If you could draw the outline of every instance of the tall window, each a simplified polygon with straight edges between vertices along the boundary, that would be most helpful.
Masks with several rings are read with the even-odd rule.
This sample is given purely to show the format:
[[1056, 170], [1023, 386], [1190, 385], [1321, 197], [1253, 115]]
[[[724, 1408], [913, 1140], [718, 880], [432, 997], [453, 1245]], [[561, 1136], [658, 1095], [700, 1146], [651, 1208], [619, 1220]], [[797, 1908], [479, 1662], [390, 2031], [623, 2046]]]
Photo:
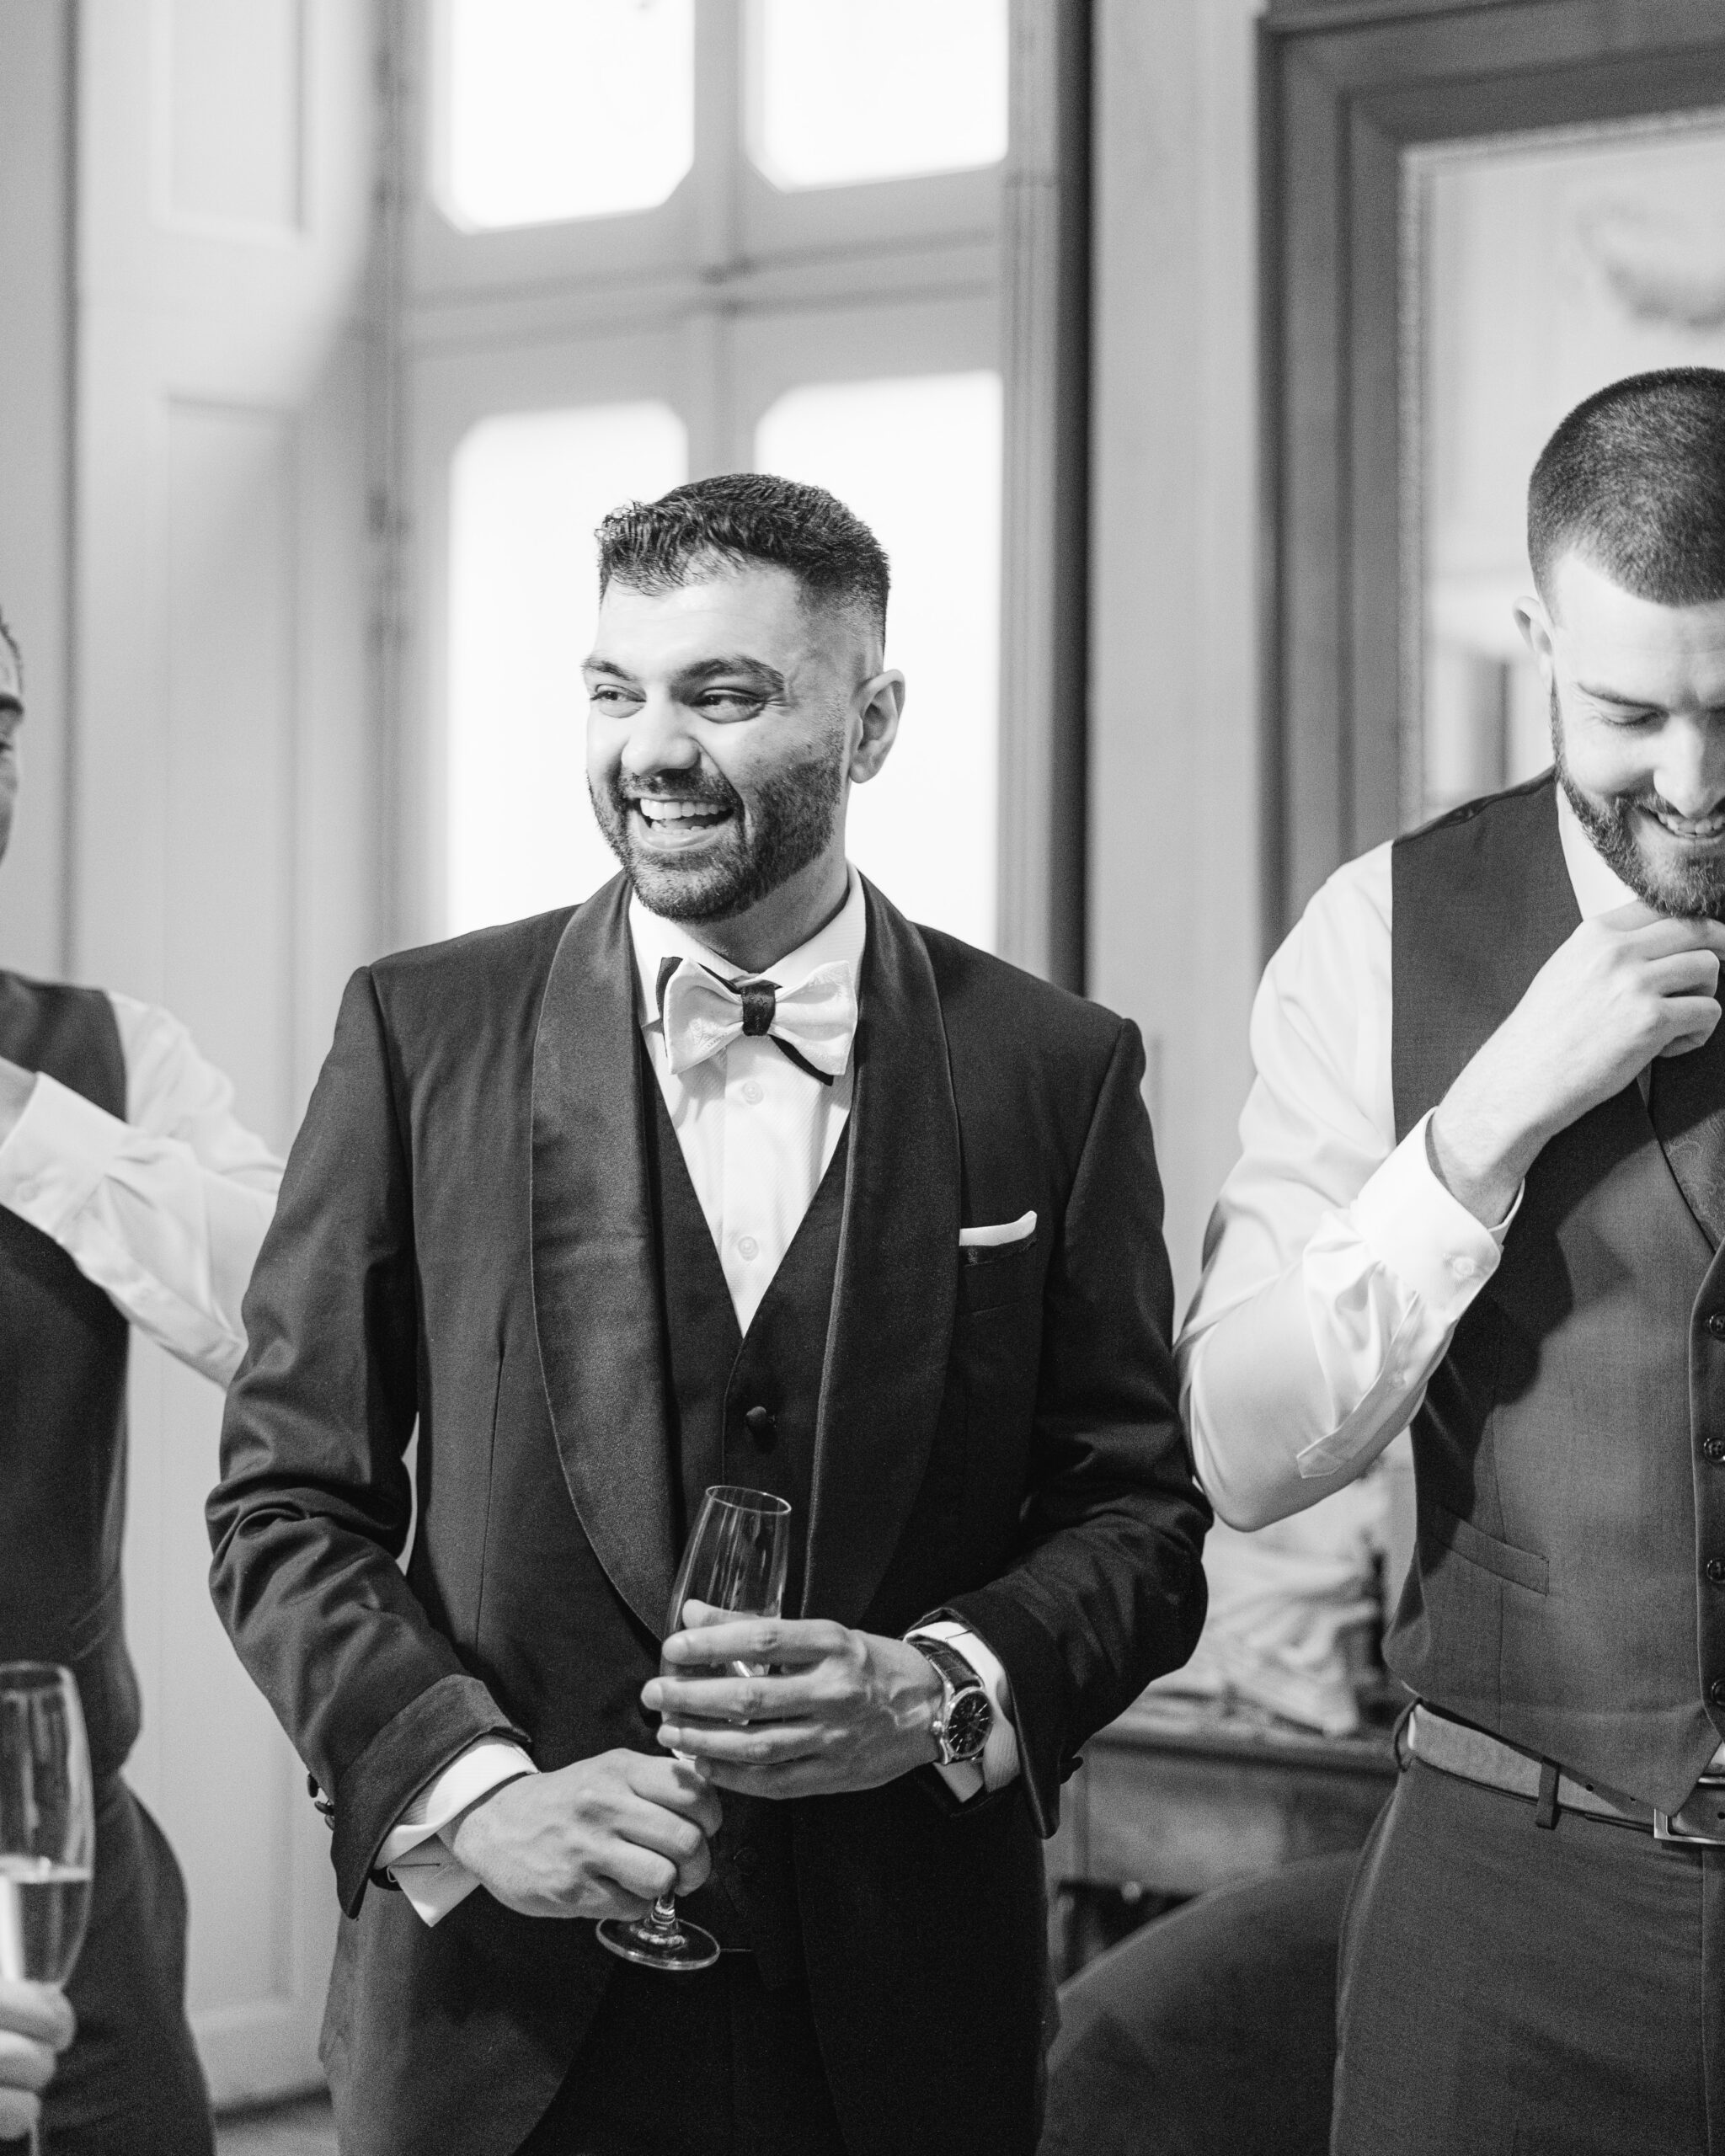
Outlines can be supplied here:
[[403, 697], [409, 934], [452, 933], [584, 897], [612, 872], [585, 796], [582, 679], [595, 611], [594, 528], [606, 510], [705, 472], [772, 469], [828, 486], [875, 528], [893, 563], [887, 656], [910, 680], [900, 741], [881, 777], [852, 798], [852, 855], [907, 911], [988, 946], [996, 941], [1001, 422], [997, 317], [1001, 163], [1007, 141], [1007, 0], [422, 0], [404, 151], [409, 200], [403, 362], [408, 420], [411, 668]]

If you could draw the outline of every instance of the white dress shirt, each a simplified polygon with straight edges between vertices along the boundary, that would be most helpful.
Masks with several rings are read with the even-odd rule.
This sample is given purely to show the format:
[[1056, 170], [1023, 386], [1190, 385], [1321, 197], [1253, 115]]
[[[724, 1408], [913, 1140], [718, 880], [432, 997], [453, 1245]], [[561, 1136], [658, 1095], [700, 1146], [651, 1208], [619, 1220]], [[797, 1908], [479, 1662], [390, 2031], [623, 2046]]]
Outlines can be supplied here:
[[[853, 1094], [854, 1058], [830, 1086], [797, 1066], [769, 1036], [744, 1036], [680, 1075], [672, 1069], [657, 1002], [663, 961], [690, 958], [732, 979], [738, 972], [684, 926], [654, 914], [633, 899], [628, 911], [643, 1039], [727, 1281], [740, 1328], [745, 1333], [818, 1189], [848, 1121]], [[524, 1751], [503, 1739], [481, 1738], [415, 1797], [384, 1843], [378, 1859], [426, 1922], [435, 1924], [478, 1883], [438, 1837], [483, 1794], [536, 1768]], [[995, 1702], [994, 1724], [980, 1764], [938, 1769], [961, 1801], [1003, 1786], [1017, 1774], [1017, 1750], [1004, 1668], [982, 1641], [953, 1620], [937, 1620], [917, 1629], [949, 1641], [975, 1668]], [[823, 965], [848, 964], [858, 985], [868, 931], [862, 882], [852, 870], [845, 905], [814, 936], [766, 970], [781, 994], [789, 995]]]
[[[852, 1100], [854, 1059], [830, 1086], [797, 1066], [768, 1036], [742, 1036], [721, 1052], [678, 1075], [672, 1069], [656, 1001], [660, 971], [665, 959], [694, 959], [732, 979], [738, 972], [681, 925], [653, 914], [634, 898], [629, 910], [644, 1041], [729, 1288], [739, 1328], [745, 1333], [822, 1181], [848, 1120]], [[766, 972], [781, 992], [788, 994], [825, 963], [848, 963], [859, 984], [868, 921], [862, 885], [853, 873], [845, 905], [820, 931]]]
[[232, 1378], [245, 1348], [240, 1304], [274, 1206], [283, 1166], [265, 1144], [236, 1119], [231, 1083], [199, 1054], [184, 1027], [165, 1011], [111, 995], [127, 1073], [124, 1121], [47, 1075], [39, 1073], [20, 1118], [0, 1145], [0, 1203], [51, 1238], [142, 1333], [222, 1387]]
[[[1236, 1527], [1255, 1527], [1306, 1508], [1359, 1475], [1413, 1418], [1461, 1319], [1498, 1266], [1510, 1218], [1488, 1230], [1446, 1190], [1429, 1163], [1425, 1118], [1397, 1145], [1391, 1075], [1391, 867], [1387, 844], [1339, 869], [1316, 896], [1268, 968], [1253, 1006], [1251, 1039], [1257, 1077], [1241, 1119], [1242, 1157], [1225, 1184], [1206, 1236], [1204, 1270], [1176, 1352], [1199, 1477], [1221, 1518]], [[1583, 920], [1631, 902], [1633, 896], [1594, 849], [1559, 789], [1558, 815], [1564, 859]]]

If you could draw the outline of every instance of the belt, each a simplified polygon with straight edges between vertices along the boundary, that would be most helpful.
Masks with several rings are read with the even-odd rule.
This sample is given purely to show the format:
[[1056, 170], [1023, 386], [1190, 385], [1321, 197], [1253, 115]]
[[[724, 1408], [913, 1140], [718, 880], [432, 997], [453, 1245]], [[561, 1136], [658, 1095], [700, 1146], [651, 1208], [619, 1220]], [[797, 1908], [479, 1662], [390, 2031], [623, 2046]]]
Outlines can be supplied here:
[[1550, 1763], [1420, 1703], [1409, 1710], [1402, 1742], [1409, 1754], [1430, 1768], [1535, 1803], [1537, 1824], [1554, 1826], [1557, 1811], [1566, 1811], [1647, 1833], [1660, 1844], [1725, 1848], [1725, 1774], [1703, 1774], [1683, 1807], [1672, 1814], [1568, 1774]]

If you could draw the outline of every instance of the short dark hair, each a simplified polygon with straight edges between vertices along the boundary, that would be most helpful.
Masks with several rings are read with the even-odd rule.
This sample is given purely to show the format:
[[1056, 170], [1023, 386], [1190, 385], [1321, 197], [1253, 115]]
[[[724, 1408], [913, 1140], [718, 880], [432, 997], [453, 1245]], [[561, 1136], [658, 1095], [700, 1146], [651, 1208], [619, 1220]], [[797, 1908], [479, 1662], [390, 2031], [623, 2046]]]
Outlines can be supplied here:
[[601, 595], [613, 580], [649, 593], [676, 589], [713, 565], [761, 562], [782, 568], [794, 576], [807, 597], [820, 604], [860, 608], [884, 638], [889, 587], [889, 558], [872, 531], [846, 506], [825, 489], [767, 473], [729, 473], [688, 482], [649, 503], [633, 502], [610, 513], [598, 528]]
[[1725, 371], [1709, 367], [1685, 367], [1646, 373], [1620, 380], [1583, 401], [1561, 423], [1541, 454], [1529, 484], [1528, 549], [1535, 582], [1549, 604], [1551, 576], [1562, 556], [1573, 550], [1635, 595], [1666, 606], [1693, 606], [1725, 598]]

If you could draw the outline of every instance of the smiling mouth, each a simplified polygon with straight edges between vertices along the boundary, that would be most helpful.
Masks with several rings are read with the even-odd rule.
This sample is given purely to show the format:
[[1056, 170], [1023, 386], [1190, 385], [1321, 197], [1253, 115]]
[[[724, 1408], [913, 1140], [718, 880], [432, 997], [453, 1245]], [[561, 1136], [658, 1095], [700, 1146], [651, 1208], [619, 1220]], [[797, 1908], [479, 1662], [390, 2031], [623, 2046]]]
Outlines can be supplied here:
[[628, 805], [655, 840], [686, 844], [732, 821], [732, 811], [729, 804], [708, 798], [654, 795], [638, 795], [630, 798]]
[[1725, 807], [1702, 819], [1684, 819], [1643, 805], [1638, 812], [1678, 843], [1689, 846], [1707, 846], [1725, 840]]

